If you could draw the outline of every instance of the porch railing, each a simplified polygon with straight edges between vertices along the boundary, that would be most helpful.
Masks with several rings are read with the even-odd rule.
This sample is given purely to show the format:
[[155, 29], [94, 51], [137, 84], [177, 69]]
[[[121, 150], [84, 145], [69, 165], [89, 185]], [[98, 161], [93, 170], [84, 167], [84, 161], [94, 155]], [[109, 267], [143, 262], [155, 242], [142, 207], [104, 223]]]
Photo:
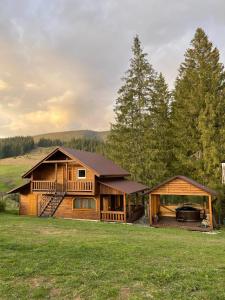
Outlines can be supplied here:
[[127, 221], [124, 219], [126, 219], [125, 217], [125, 213], [121, 211], [101, 211], [101, 220], [106, 221], [110, 221], [123, 222]]
[[70, 181], [64, 184], [59, 183], [55, 181], [35, 180], [33, 181], [32, 182], [32, 190], [35, 191], [39, 191], [52, 192], [57, 190], [66, 192], [89, 192], [93, 191], [93, 189], [94, 185], [92, 181]]

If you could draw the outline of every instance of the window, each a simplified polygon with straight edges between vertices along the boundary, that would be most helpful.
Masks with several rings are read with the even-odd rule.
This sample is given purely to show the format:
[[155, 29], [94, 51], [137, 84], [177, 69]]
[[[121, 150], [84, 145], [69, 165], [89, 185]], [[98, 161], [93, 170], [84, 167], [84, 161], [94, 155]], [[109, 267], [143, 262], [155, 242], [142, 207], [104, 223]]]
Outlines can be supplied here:
[[78, 174], [77, 175], [78, 179], [82, 179], [86, 178], [86, 170], [84, 169], [78, 169]]
[[94, 198], [81, 198], [77, 197], [73, 199], [73, 208], [76, 209], [95, 209], [96, 207], [96, 202]]

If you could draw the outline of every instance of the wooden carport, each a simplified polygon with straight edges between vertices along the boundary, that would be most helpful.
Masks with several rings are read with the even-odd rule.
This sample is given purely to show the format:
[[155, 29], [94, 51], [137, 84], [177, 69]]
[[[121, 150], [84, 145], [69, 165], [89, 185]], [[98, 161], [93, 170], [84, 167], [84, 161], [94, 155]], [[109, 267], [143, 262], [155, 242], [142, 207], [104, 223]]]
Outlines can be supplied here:
[[195, 196], [204, 196], [208, 197], [208, 210], [210, 225], [211, 229], [213, 226], [213, 222], [212, 201], [214, 196], [216, 196], [216, 192], [201, 184], [189, 178], [184, 176], [179, 175], [169, 179], [158, 185], [150, 190], [149, 199], [149, 215], [150, 227], [153, 222], [153, 216], [159, 214], [160, 206], [160, 195], [166, 195]]

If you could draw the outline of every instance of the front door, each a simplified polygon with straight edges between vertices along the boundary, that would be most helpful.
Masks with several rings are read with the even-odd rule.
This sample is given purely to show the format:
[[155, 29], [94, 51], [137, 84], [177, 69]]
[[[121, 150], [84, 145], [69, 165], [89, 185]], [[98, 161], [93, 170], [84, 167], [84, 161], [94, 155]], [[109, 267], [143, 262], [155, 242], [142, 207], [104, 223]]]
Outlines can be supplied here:
[[64, 165], [60, 165], [58, 166], [57, 179], [57, 192], [65, 192], [66, 190], [66, 167]]

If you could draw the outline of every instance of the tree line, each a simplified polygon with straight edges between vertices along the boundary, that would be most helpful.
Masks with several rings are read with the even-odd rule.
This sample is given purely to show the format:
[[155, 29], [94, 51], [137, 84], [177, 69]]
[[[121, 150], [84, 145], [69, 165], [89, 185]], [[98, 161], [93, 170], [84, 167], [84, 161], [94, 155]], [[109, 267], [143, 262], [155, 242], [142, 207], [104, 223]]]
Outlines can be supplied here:
[[58, 139], [50, 139], [42, 138], [35, 144], [33, 137], [29, 136], [25, 137], [21, 136], [16, 137], [4, 138], [0, 139], [0, 159], [3, 158], [12, 157], [26, 154], [37, 147], [44, 147], [63, 146], [72, 148], [80, 150], [90, 151], [91, 152], [104, 153], [105, 143], [95, 138], [74, 138], [69, 141], [65, 142]]
[[203, 29], [198, 28], [184, 56], [184, 60], [180, 65], [178, 75], [175, 82], [174, 89], [170, 91], [163, 75], [157, 72], [149, 62], [147, 54], [143, 51], [139, 37], [135, 36], [132, 48], [132, 55], [129, 68], [122, 79], [122, 85], [119, 90], [115, 105], [115, 121], [111, 126], [111, 131], [107, 141], [107, 155], [123, 167], [130, 171], [133, 179], [143, 182], [151, 187], [167, 178], [179, 174], [188, 176], [213, 188], [221, 189], [221, 161], [225, 159], [225, 74], [224, 67], [220, 60], [219, 50], [209, 40]]
[[33, 138], [29, 136], [25, 137], [21, 136], [16, 136], [18, 137], [12, 137], [0, 139], [0, 158], [12, 157], [13, 156], [22, 155], [26, 153], [32, 151], [30, 150], [34, 149], [35, 145]]

